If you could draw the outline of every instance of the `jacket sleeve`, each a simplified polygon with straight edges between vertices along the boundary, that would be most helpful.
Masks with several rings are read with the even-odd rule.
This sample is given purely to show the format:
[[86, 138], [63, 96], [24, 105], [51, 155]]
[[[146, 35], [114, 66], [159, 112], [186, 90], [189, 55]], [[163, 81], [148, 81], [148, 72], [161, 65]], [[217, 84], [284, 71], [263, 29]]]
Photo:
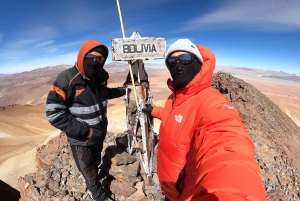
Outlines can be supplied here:
[[162, 113], [164, 108], [159, 106], [154, 106], [152, 111], [151, 114], [152, 117], [157, 118], [161, 120], [162, 116]]
[[125, 95], [126, 92], [125, 89], [121, 88], [123, 87], [118, 87], [116, 88], [107, 88], [108, 92], [108, 99], [118, 98], [124, 95]]
[[59, 129], [64, 132], [69, 136], [76, 139], [86, 139], [89, 131], [89, 125], [83, 122], [78, 121], [68, 110], [67, 101], [68, 97], [67, 90], [68, 82], [67, 77], [62, 74], [61, 73], [50, 88], [47, 99], [46, 106], [46, 116], [51, 125]]
[[239, 201], [245, 200], [254, 201], [265, 201], [266, 198], [259, 166], [254, 157], [254, 145], [243, 124], [236, 109], [231, 106], [229, 102], [213, 105], [206, 110], [198, 128], [195, 132], [197, 137], [196, 143], [198, 148], [196, 160], [196, 189], [194, 194], [192, 200], [203, 201], [217, 200], [222, 201], [228, 200]]
[[160, 120], [162, 120], [164, 115], [164, 111], [168, 111], [168, 108], [172, 107], [172, 102], [174, 101], [172, 101], [174, 96], [172, 93], [165, 102], [165, 103], [164, 107], [157, 106], [153, 106], [153, 109], [151, 113], [151, 116]]
[[126, 90], [121, 87], [111, 88], [107, 87], [107, 83], [108, 83], [109, 76], [108, 72], [103, 69], [102, 73], [101, 74], [98, 79], [99, 79], [100, 87], [105, 87], [101, 89], [106, 92], [105, 95], [108, 98], [106, 99], [111, 99], [118, 98], [126, 94]]

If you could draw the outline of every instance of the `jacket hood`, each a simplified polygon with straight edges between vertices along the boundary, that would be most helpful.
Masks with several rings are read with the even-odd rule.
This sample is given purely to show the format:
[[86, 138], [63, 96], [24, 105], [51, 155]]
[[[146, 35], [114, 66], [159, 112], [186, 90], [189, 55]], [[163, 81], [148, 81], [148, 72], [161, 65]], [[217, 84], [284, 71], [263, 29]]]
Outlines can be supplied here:
[[[203, 59], [203, 63], [201, 68], [197, 75], [193, 78], [193, 79], [185, 88], [177, 90], [176, 93], [176, 97], [177, 101], [178, 99], [183, 101], [187, 99], [187, 98], [196, 94], [206, 88], [211, 86], [212, 82], [213, 73], [215, 68], [216, 60], [214, 53], [208, 48], [204, 46], [197, 45], [197, 47]], [[175, 89], [173, 85], [173, 81], [170, 79], [168, 79], [167, 83], [169, 87], [173, 92], [174, 94], [175, 90]], [[180, 100], [179, 103], [181, 102]]]
[[79, 50], [77, 58], [76, 65], [79, 71], [85, 75], [84, 68], [83, 69], [84, 63], [84, 59], [85, 55], [91, 51], [93, 49], [97, 47], [104, 47], [105, 50], [108, 56], [109, 52], [107, 46], [106, 46], [100, 42], [93, 40], [86, 40], [82, 45]]

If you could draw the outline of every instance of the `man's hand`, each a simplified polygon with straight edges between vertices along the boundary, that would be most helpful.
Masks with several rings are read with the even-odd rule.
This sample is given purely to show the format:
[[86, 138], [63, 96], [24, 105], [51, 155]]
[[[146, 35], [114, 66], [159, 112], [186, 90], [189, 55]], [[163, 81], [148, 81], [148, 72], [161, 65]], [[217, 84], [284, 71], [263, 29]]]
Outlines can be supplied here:
[[89, 133], [90, 134], [88, 134], [86, 142], [87, 143], [92, 136], [93, 135], [93, 131], [91, 127]]
[[153, 108], [149, 103], [148, 105], [147, 103], [146, 108], [142, 108], [142, 112], [147, 113], [151, 115], [151, 113], [153, 109]]
[[123, 87], [118, 87], [118, 88], [122, 95], [125, 95], [126, 93], [126, 89]]

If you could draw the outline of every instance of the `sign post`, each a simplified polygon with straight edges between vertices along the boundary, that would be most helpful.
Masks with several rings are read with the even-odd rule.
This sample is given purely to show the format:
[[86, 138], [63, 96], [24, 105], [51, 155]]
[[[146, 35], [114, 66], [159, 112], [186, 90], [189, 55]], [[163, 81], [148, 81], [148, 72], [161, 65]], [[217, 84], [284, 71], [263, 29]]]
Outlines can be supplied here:
[[[120, 20], [120, 22], [122, 33], [123, 38], [126, 38], [125, 34], [124, 29], [123, 23], [121, 10], [120, 7], [119, 0], [116, 0], [117, 2], [118, 11]], [[131, 64], [131, 60], [128, 60], [128, 65], [129, 69], [132, 82], [133, 87], [134, 85], [134, 82], [132, 70]], [[137, 95], [135, 87], [132, 88], [134, 89], [134, 93], [136, 105], [138, 109], [140, 109], [139, 106], [138, 102]]]
[[146, 60], [151, 59], [160, 59], [165, 57], [166, 43], [166, 42], [165, 38], [155, 37], [141, 37], [139, 33], [137, 32], [133, 32], [132, 36], [129, 38], [116, 38], [112, 39], [112, 60], [118, 61], [123, 60], [142, 59]]
[[[126, 113], [127, 133], [128, 145], [127, 150], [131, 155], [134, 149], [138, 151], [147, 177], [147, 183], [153, 185], [152, 172], [152, 164], [154, 152], [155, 140], [154, 135], [153, 118], [152, 116], [141, 111], [141, 109], [147, 107], [146, 105], [152, 105], [152, 95], [149, 88], [148, 76], [145, 70], [143, 60], [165, 58], [166, 48], [166, 39], [157, 37], [141, 37], [137, 31], [133, 32], [130, 38], [125, 37], [121, 11], [120, 9], [119, 0], [116, 0], [119, 14], [123, 38], [116, 38], [112, 39], [112, 61], [128, 61], [128, 65], [131, 79], [132, 87], [130, 87], [127, 83], [130, 83], [128, 74], [126, 81], [126, 95], [125, 94]], [[133, 88], [136, 107], [136, 109], [132, 109], [134, 104], [130, 99], [130, 88]], [[141, 134], [138, 134], [138, 130], [140, 130]], [[138, 89], [139, 94], [136, 93]], [[133, 70], [135, 74], [133, 76]]]

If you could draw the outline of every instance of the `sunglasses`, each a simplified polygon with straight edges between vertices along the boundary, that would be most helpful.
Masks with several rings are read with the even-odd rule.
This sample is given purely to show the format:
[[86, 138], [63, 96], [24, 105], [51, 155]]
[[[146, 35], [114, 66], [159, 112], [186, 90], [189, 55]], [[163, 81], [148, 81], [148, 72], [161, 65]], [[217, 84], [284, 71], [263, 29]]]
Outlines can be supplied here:
[[90, 61], [96, 60], [97, 62], [102, 63], [103, 63], [105, 59], [104, 58], [103, 56], [96, 56], [90, 53], [89, 53], [85, 56], [85, 60]]
[[168, 68], [172, 68], [176, 65], [178, 61], [182, 64], [185, 65], [192, 63], [192, 61], [196, 58], [195, 55], [189, 54], [181, 54], [181, 55], [173, 57], [169, 57], [167, 58], [167, 62]]

